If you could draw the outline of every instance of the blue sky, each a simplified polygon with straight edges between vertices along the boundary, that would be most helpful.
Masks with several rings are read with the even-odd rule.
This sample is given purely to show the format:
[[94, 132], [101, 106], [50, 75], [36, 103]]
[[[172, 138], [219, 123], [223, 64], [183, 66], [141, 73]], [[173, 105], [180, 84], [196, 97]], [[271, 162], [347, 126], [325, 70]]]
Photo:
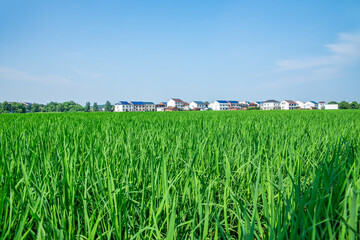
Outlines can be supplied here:
[[34, 1], [0, 0], [0, 101], [25, 101], [45, 103], [52, 101], [59, 102], [73, 100], [84, 105], [86, 101], [102, 103], [109, 99], [112, 103], [122, 100], [166, 101], [171, 97], [177, 97], [187, 101], [224, 99], [247, 100], [285, 99], [302, 100], [360, 100], [360, 1], [227, 1], [192, 1], [188, 0], [176, 1]]

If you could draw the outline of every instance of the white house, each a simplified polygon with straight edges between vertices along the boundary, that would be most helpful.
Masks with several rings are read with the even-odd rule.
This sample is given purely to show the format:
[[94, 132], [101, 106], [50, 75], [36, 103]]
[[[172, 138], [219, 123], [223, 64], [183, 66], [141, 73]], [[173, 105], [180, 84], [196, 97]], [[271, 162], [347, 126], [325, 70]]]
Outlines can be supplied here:
[[152, 102], [144, 102], [145, 110], [146, 111], [155, 111], [156, 109], [156, 105]]
[[167, 103], [167, 107], [176, 107], [180, 109], [183, 109], [184, 105], [184, 102], [180, 99], [175, 98], [171, 98]]
[[301, 109], [305, 109], [305, 103], [301, 101], [296, 101], [296, 103], [299, 109], [300, 108]]
[[193, 101], [189, 104], [189, 108], [191, 109], [198, 108], [202, 110], [206, 108], [206, 106], [204, 102], [200, 101]]
[[338, 104], [325, 104], [324, 107], [325, 110], [334, 110], [338, 109]]
[[307, 101], [305, 104], [305, 109], [318, 109], [318, 103], [314, 101]]
[[319, 101], [318, 104], [318, 109], [325, 109], [325, 102], [323, 101]]
[[134, 106], [128, 102], [126, 101], [120, 101], [120, 102], [115, 104], [115, 108], [114, 111], [117, 112], [130, 112], [134, 111]]
[[130, 104], [133, 105], [134, 111], [137, 112], [144, 112], [145, 110], [145, 106], [144, 102], [140, 101], [131, 101]]
[[249, 101], [238, 101], [239, 104], [241, 108], [248, 108], [250, 103]]
[[239, 101], [231, 100], [229, 100], [227, 101], [229, 105], [229, 109], [234, 110], [238, 110], [242, 109], [241, 105], [240, 105]]
[[228, 101], [224, 100], [217, 100], [212, 103], [211, 103], [209, 107], [213, 110], [216, 111], [229, 110], [229, 105]]
[[297, 109], [297, 103], [291, 100], [286, 100], [282, 101], [280, 105], [282, 110], [292, 110]]
[[260, 105], [260, 109], [263, 110], [279, 110], [280, 108], [280, 102], [275, 100], [269, 100], [262, 102]]

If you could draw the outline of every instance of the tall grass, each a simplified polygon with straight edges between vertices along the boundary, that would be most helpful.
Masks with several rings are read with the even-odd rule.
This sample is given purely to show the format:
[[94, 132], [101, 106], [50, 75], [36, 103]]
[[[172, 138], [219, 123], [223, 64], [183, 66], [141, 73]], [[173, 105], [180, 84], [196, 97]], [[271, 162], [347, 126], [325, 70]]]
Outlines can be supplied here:
[[104, 113], [0, 115], [0, 239], [272, 239], [360, 239], [359, 207], [360, 202], [360, 111], [349, 111], [190, 112], [140, 113]]

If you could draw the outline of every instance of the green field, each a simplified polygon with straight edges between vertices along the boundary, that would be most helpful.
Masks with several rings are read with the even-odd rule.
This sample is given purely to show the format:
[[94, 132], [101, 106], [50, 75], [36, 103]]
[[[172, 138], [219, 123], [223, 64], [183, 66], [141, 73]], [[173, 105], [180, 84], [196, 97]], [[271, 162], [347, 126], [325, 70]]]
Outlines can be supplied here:
[[0, 239], [208, 239], [358, 239], [360, 230], [360, 111], [354, 110], [320, 111], [252, 111], [228, 112], [105, 113], [0, 114]]

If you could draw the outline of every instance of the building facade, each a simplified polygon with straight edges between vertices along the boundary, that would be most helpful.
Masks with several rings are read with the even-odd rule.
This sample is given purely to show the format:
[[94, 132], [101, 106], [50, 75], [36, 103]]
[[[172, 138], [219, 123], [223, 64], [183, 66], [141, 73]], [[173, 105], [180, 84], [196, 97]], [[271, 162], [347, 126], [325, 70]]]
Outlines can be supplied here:
[[269, 100], [262, 102], [260, 105], [261, 110], [277, 110], [281, 109], [280, 106], [280, 102], [275, 100]]

